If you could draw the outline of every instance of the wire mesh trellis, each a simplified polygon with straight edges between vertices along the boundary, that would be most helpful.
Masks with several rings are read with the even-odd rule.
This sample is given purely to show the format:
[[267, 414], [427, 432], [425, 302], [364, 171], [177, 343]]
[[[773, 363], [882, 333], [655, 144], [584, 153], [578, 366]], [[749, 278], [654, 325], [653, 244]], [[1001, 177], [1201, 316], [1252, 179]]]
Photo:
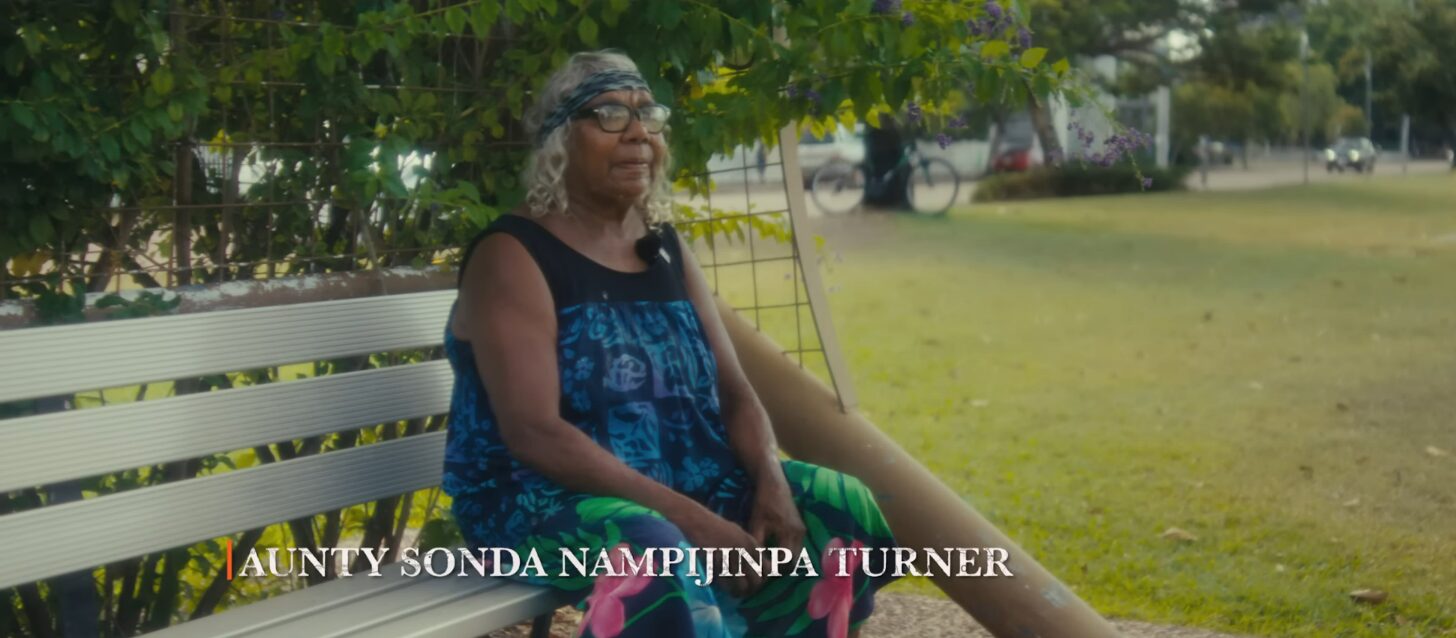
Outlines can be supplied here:
[[[499, 166], [478, 158], [495, 153], [498, 162], [519, 162], [526, 148], [513, 121], [499, 122], [501, 135], [473, 137], [473, 160], [452, 162], [440, 152], [441, 139], [412, 139], [409, 148], [390, 148], [389, 138], [362, 139], [324, 99], [301, 96], [310, 87], [272, 63], [247, 64], [248, 59], [286, 53], [307, 37], [322, 40], [349, 29], [348, 16], [322, 2], [304, 0], [260, 2], [173, 2], [160, 15], [171, 27], [173, 52], [224, 65], [238, 61], [234, 73], [220, 72], [221, 90], [214, 90], [188, 141], [174, 146], [173, 174], [165, 192], [119, 194], [93, 214], [105, 221], [99, 230], [40, 258], [12, 260], [0, 291], [44, 282], [54, 276], [83, 277], [87, 291], [97, 292], [274, 278], [309, 273], [450, 265], [483, 217], [470, 218], [440, 191], [461, 182], [477, 184]], [[801, 364], [834, 382], [817, 331], [810, 306], [785, 188], [752, 184], [751, 174], [785, 168], [775, 156], [751, 165], [746, 151], [699, 176], [719, 182], [720, 190], [697, 197], [679, 192], [680, 228], [690, 237], [717, 292], [782, 344]], [[481, 59], [482, 48], [514, 46], [510, 30], [497, 30], [494, 42], [445, 33], [432, 35], [422, 70], [398, 70], [370, 56], [360, 63], [362, 104], [429, 101], [447, 115], [467, 112], [486, 87], [472, 80], [493, 69]], [[418, 2], [421, 14], [437, 13], [473, 3]], [[382, 112], [368, 113], [381, 127], [391, 120]], [[361, 171], [377, 177], [359, 182]], [[492, 200], [488, 187], [481, 200]]]

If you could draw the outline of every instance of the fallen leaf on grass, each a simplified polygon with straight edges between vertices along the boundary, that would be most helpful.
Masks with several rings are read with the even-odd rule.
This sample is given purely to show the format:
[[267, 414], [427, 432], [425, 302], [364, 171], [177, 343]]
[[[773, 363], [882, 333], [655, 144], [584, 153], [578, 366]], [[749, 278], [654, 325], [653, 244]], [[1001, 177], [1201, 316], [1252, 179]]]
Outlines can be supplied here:
[[1166, 539], [1189, 543], [1196, 541], [1198, 537], [1192, 533], [1177, 527], [1170, 527], [1162, 533], [1159, 537]]
[[1372, 589], [1359, 589], [1350, 592], [1349, 595], [1352, 600], [1357, 603], [1370, 604], [1378, 604], [1383, 602], [1388, 598], [1388, 594], [1384, 591]]
[[1343, 506], [1349, 508], [1358, 506], [1360, 503], [1360, 497], [1355, 497], [1343, 503]]
[[1449, 456], [1449, 452], [1440, 448], [1430, 445], [1429, 445], [1425, 448], [1425, 452], [1432, 457], [1444, 457]]

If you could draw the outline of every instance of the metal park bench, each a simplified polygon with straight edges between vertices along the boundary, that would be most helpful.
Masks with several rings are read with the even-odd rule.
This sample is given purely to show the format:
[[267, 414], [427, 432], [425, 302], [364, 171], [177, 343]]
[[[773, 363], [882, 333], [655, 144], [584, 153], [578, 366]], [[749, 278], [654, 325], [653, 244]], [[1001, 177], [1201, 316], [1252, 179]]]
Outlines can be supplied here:
[[[57, 580], [83, 573], [90, 585], [95, 567], [440, 484], [445, 434], [443, 430], [0, 515], [0, 590], [51, 578], [53, 595]], [[348, 430], [447, 412], [451, 377], [447, 362], [439, 360], [297, 380], [0, 420], [0, 493]], [[234, 371], [440, 345], [453, 290], [0, 331], [0, 404]], [[396, 562], [380, 578], [356, 574], [166, 628], [153, 636], [476, 636], [535, 617], [533, 635], [546, 636], [552, 612], [566, 601], [553, 591], [503, 579], [403, 577]]]

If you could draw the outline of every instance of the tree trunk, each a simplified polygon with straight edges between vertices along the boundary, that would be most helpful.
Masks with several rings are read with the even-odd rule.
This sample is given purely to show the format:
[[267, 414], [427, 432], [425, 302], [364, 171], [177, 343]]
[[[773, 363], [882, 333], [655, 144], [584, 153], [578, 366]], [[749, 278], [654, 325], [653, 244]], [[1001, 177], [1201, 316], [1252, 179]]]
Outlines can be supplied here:
[[[226, 572], [217, 574], [202, 595], [189, 619], [195, 619], [211, 615], [230, 587], [231, 581], [228, 577]], [[235, 544], [231, 555], [236, 563], [240, 563], [255, 546], [260, 539], [266, 528], [255, 528], [244, 533], [239, 541]]]
[[214, 274], [214, 283], [230, 280], [228, 264], [231, 245], [234, 241], [234, 222], [238, 215], [236, 204], [239, 197], [240, 178], [242, 165], [249, 148], [237, 145], [228, 156], [228, 175], [222, 186], [222, 207], [220, 212], [218, 240], [215, 249], [216, 272]]
[[[92, 569], [82, 569], [49, 579], [49, 589], [57, 611], [59, 633], [64, 636], [91, 636], [99, 634], [100, 604]], [[82, 500], [81, 480], [74, 479], [55, 484], [47, 489], [49, 496], [47, 505], [51, 507]], [[36, 414], [44, 414], [65, 411], [70, 407], [70, 399], [63, 397], [47, 397], [36, 401]]]
[[[14, 624], [20, 624], [20, 617], [24, 618], [25, 624], [29, 629], [29, 635], [38, 638], [48, 638], [55, 635], [53, 617], [40, 592], [38, 581], [17, 586], [15, 590], [20, 602], [21, 616], [16, 618]], [[0, 498], [0, 515], [39, 508], [42, 504], [37, 488], [26, 488]]]
[[[395, 518], [395, 510], [399, 502], [399, 496], [391, 496], [375, 501], [373, 514], [365, 523], [365, 535], [360, 545], [361, 550], [368, 548], [379, 548], [384, 543], [384, 550], [388, 553], [388, 545]], [[395, 424], [390, 423], [383, 426], [383, 433], [377, 442], [385, 442], [399, 439], [399, 432]], [[367, 561], [366, 557], [361, 553], [355, 559], [350, 571], [364, 571]]]
[[998, 109], [992, 113], [992, 130], [989, 145], [988, 153], [983, 171], [983, 176], [989, 176], [995, 173], [995, 162], [1003, 141], [1005, 124], [1005, 117], [1003, 112]]
[[[337, 547], [342, 532], [341, 525], [341, 510], [335, 509], [325, 514], [325, 519], [320, 546], [331, 547]], [[360, 430], [352, 430], [341, 434], [335, 446], [334, 451], [338, 451], [353, 448], [360, 439]]]
[[1043, 154], [1043, 164], [1049, 166], [1061, 166], [1065, 156], [1060, 140], [1055, 129], [1052, 116], [1044, 101], [1033, 95], [1028, 99], [1028, 111], [1032, 124], [1040, 142]]
[[906, 197], [906, 187], [909, 175], [908, 171], [898, 171], [890, 174], [883, 183], [879, 180], [896, 167], [906, 148], [905, 136], [891, 116], [881, 116], [881, 127], [868, 129], [865, 134], [866, 152], [866, 192], [864, 202], [869, 205], [893, 209], [909, 209], [909, 203]]
[[189, 157], [196, 155], [186, 143], [179, 144], [175, 152], [176, 174], [174, 178], [174, 202], [179, 207], [174, 213], [173, 238], [174, 266], [175, 286], [184, 286], [192, 284], [191, 257], [191, 211], [187, 206], [192, 203], [192, 173], [193, 163]]
[[152, 554], [142, 558], [139, 571], [140, 579], [138, 586], [134, 592], [130, 588], [124, 589], [122, 601], [117, 614], [117, 624], [116, 631], [118, 635], [128, 636], [133, 634], [141, 620], [142, 612], [152, 597], [156, 566], [160, 555]]
[[103, 249], [87, 278], [87, 292], [103, 292], [111, 282], [114, 269], [113, 266], [124, 264], [128, 244], [134, 227], [140, 214], [136, 209], [120, 212], [121, 217], [117, 225], [108, 227], [111, 241]]
[[1447, 129], [1448, 147], [1450, 151], [1448, 155], [1452, 170], [1456, 172], [1456, 110], [1447, 114]]

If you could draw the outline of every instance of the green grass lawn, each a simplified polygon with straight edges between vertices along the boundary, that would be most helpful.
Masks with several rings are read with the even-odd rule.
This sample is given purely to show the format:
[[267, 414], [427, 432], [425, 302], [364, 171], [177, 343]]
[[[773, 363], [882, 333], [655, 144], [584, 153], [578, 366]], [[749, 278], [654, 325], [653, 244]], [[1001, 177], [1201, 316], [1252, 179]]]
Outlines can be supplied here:
[[[1235, 193], [1187, 193], [977, 205], [940, 220], [903, 217], [865, 219], [886, 228], [870, 239], [840, 241], [828, 230], [830, 302], [865, 413], [1105, 615], [1279, 636], [1408, 636], [1456, 634], [1456, 178], [1350, 180], [1336, 185]], [[1391, 598], [1379, 606], [1355, 605], [1346, 594], [1361, 587], [1386, 590]], [[1189, 544], [1159, 538], [1173, 525], [1198, 536]]]

